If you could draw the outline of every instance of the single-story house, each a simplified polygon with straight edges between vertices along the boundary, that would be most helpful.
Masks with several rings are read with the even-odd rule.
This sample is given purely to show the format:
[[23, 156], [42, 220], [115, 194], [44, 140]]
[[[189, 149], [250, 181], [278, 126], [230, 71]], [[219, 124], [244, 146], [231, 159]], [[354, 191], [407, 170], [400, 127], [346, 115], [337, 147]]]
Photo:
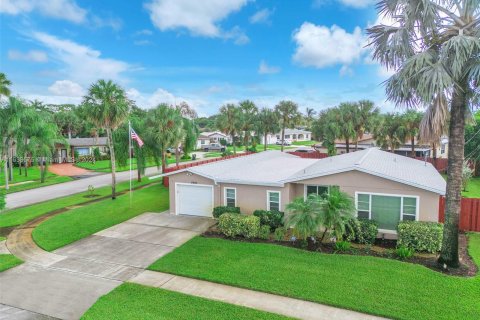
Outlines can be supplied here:
[[311, 193], [324, 194], [334, 186], [354, 197], [358, 217], [374, 219], [379, 223], [380, 232], [385, 236], [395, 235], [397, 223], [403, 220], [438, 221], [439, 196], [445, 194], [446, 182], [431, 164], [374, 148], [370, 148], [365, 150], [321, 159], [306, 159], [277, 151], [267, 151], [248, 156], [221, 161], [189, 168], [165, 174], [169, 179], [170, 213], [175, 214], [206, 216], [211, 217], [213, 208], [217, 206], [238, 206], [243, 213], [249, 214], [258, 209], [284, 211], [287, 204], [299, 197], [305, 197]]
[[230, 136], [218, 131], [214, 131], [216, 132], [202, 132], [198, 138], [197, 140], [196, 149], [202, 149], [204, 145], [207, 145], [211, 143], [220, 143], [220, 142], [223, 138], [227, 143], [231, 143], [231, 138]]
[[108, 150], [107, 137], [90, 137], [88, 138], [75, 138], [67, 139], [67, 144], [57, 144], [55, 148], [54, 158], [55, 162], [59, 163], [66, 162], [72, 162], [76, 150], [80, 156], [86, 156], [93, 155], [93, 150], [98, 147], [101, 154], [107, 154]]
[[[312, 134], [310, 131], [299, 129], [294, 129], [286, 128], [285, 131], [285, 140], [290, 141], [288, 142], [303, 141], [308, 141], [312, 140]], [[280, 131], [279, 133], [273, 134], [268, 134], [267, 137], [267, 144], [275, 144], [277, 141], [281, 140], [282, 133]], [[260, 140], [263, 145], [264, 142], [264, 138], [262, 135]]]

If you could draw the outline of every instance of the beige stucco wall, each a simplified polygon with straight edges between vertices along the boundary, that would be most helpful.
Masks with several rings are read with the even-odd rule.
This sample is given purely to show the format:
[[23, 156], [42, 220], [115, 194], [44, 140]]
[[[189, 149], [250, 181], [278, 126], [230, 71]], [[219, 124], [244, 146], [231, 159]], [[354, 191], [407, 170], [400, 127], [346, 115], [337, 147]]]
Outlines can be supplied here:
[[342, 173], [306, 180], [296, 183], [294, 187], [295, 191], [295, 197], [304, 196], [304, 187], [306, 184], [329, 185], [334, 185], [339, 186], [341, 190], [349, 194], [354, 197], [356, 192], [364, 192], [403, 195], [413, 195], [419, 197], [419, 220], [424, 221], [438, 221], [439, 201], [439, 195], [425, 190], [399, 183], [379, 177], [356, 171], [349, 171], [351, 172]]

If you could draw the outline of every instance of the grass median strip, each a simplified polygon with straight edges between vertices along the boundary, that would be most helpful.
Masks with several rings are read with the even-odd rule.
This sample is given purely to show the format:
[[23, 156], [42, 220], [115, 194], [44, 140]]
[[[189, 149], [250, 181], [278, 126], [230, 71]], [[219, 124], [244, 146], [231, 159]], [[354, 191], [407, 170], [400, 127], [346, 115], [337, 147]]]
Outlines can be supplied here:
[[131, 208], [129, 194], [125, 194], [120, 196], [115, 200], [108, 199], [77, 208], [53, 217], [47, 220], [34, 229], [32, 236], [36, 243], [45, 250], [51, 251], [84, 238], [97, 232], [127, 220], [145, 212], [160, 212], [168, 209], [168, 189], [159, 184], [155, 184], [136, 191], [134, 194]]
[[[154, 263], [149, 269], [241, 287], [322, 303], [367, 313], [399, 319], [477, 319], [480, 311], [480, 276], [472, 278], [462, 278], [444, 275], [421, 266], [397, 261], [372, 257], [315, 253], [277, 245], [234, 241], [214, 238], [196, 237]], [[471, 233], [469, 252], [477, 264], [480, 264], [480, 233]]]
[[[16, 209], [8, 210], [0, 214], [0, 228], [5, 227], [11, 227], [20, 225], [40, 216], [50, 212], [56, 210], [70, 206], [78, 205], [96, 199], [87, 197], [90, 194], [87, 191], [69, 196], [51, 200], [33, 205]], [[93, 193], [99, 196], [97, 198], [111, 194], [111, 187], [107, 186], [96, 189]], [[128, 181], [117, 184], [117, 191], [121, 192], [129, 189], [129, 182]], [[133, 187], [139, 187], [150, 183], [152, 182], [145, 177], [141, 181], [143, 182], [132, 181]]]
[[16, 266], [22, 263], [23, 263], [23, 261], [11, 254], [0, 254], [0, 272], [2, 272], [6, 270]]
[[252, 309], [197, 297], [156, 288], [152, 288], [130, 283], [125, 283], [118, 287], [110, 293], [102, 297], [83, 315], [82, 320], [107, 319], [143, 319], [147, 320], [152, 319], [170, 319], [174, 320], [181, 319], [213, 320], [226, 319], [237, 319], [241, 320], [260, 319], [290, 319], [282, 316]]

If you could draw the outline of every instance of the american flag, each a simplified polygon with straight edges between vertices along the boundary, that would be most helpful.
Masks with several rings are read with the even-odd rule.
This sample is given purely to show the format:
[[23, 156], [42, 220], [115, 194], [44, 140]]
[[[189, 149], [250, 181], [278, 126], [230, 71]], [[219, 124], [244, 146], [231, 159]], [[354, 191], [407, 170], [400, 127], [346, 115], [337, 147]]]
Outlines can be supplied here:
[[144, 143], [141, 139], [133, 129], [132, 127], [131, 132], [131, 138], [136, 141], [137, 141], [139, 147], [141, 147], [145, 144]]

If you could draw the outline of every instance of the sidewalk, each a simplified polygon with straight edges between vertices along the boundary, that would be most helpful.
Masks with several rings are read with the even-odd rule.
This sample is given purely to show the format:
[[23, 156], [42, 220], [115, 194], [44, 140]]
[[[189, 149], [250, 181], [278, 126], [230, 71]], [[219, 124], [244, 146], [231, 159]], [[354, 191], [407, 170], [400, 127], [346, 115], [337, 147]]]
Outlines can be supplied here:
[[146, 270], [130, 280], [130, 282], [164, 289], [191, 295], [224, 302], [296, 318], [312, 320], [379, 320], [384, 318], [329, 306], [297, 299], [235, 287], [163, 273]]

